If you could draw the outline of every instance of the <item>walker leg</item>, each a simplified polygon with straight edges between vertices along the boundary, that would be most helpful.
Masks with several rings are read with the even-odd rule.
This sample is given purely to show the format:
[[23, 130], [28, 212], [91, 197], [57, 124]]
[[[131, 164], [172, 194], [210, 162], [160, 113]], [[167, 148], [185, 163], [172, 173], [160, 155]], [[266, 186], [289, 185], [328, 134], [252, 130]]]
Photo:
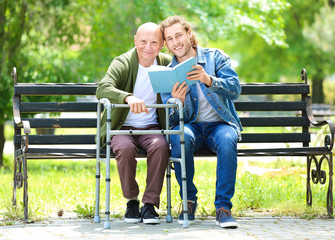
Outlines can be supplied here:
[[167, 212], [166, 221], [167, 223], [171, 223], [173, 220], [172, 221], [171, 208], [171, 161], [169, 160], [167, 168], [166, 178], [167, 184]]
[[109, 229], [111, 228], [110, 223], [110, 153], [107, 154], [106, 163], [106, 177], [105, 182], [106, 180], [106, 201], [105, 216], [105, 220], [104, 227], [105, 229]]
[[95, 205], [95, 212], [94, 221], [95, 223], [99, 223], [101, 222], [99, 214], [100, 208], [100, 161], [97, 160], [96, 169], [96, 188]]

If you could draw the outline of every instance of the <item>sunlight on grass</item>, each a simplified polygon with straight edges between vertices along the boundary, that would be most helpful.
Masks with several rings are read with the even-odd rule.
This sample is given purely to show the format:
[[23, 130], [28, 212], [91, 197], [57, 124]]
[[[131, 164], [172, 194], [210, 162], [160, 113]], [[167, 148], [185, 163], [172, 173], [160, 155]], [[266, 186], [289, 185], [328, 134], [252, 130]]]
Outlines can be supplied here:
[[[277, 215], [287, 215], [308, 218], [326, 214], [326, 186], [312, 186], [313, 196], [313, 208], [306, 207], [306, 184], [305, 167], [302, 162], [290, 163], [285, 162], [268, 164], [255, 161], [250, 161], [249, 165], [272, 168], [282, 166], [281, 171], [259, 175], [248, 172], [243, 161], [239, 164], [235, 195], [233, 199], [233, 214], [237, 216], [248, 216], [255, 213]], [[28, 164], [29, 190], [29, 210], [30, 218], [36, 220], [57, 214], [62, 208], [65, 212], [73, 212], [79, 209], [89, 212], [95, 201], [95, 160], [81, 161], [69, 161], [31, 160]], [[198, 159], [196, 163], [195, 183], [198, 188], [198, 206], [197, 217], [215, 216], [214, 200], [215, 192], [216, 160]], [[18, 209], [10, 208], [12, 195], [12, 169], [5, 168], [0, 171], [1, 180], [0, 193], [2, 197], [0, 201], [0, 219], [6, 220], [22, 218], [23, 211], [22, 206], [22, 189], [17, 190]], [[111, 213], [113, 217], [123, 217], [126, 207], [126, 202], [122, 195], [115, 161], [111, 162]], [[180, 206], [179, 188], [172, 173], [172, 208], [173, 216], [177, 217]], [[137, 178], [140, 188], [140, 200], [145, 187], [146, 164], [145, 160], [139, 160]], [[102, 163], [100, 211], [102, 217], [105, 205], [105, 169]], [[162, 216], [166, 215], [166, 186], [164, 185], [161, 197], [161, 206], [159, 212]], [[294, 167], [294, 171], [287, 171], [287, 166]]]

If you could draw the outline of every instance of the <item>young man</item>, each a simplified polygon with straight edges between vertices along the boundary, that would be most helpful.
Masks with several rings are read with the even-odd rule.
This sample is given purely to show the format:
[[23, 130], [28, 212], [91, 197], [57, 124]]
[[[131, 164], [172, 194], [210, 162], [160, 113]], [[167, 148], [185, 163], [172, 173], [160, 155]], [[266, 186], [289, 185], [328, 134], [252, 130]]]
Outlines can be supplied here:
[[[184, 105], [186, 167], [187, 185], [188, 211], [188, 217], [191, 224], [195, 219], [195, 213], [197, 206], [197, 189], [193, 182], [194, 174], [194, 161], [193, 152], [205, 147], [211, 150], [217, 154], [216, 186], [215, 204], [216, 210], [216, 223], [223, 228], [236, 228], [238, 224], [231, 214], [232, 205], [231, 200], [234, 194], [236, 177], [237, 161], [237, 142], [239, 138], [242, 127], [236, 111], [234, 107], [233, 100], [237, 99], [241, 93], [241, 89], [238, 76], [232, 68], [229, 56], [219, 49], [207, 48], [203, 48], [197, 45], [197, 40], [189, 25], [182, 17], [176, 16], [169, 17], [160, 24], [167, 47], [174, 56], [171, 63], [171, 68], [193, 56], [197, 59], [197, 65], [193, 66], [194, 70], [189, 73], [187, 79], [200, 81], [190, 86], [185, 85], [185, 82], [175, 84], [171, 93], [167, 94], [162, 94], [162, 99], [165, 103], [168, 98], [172, 97], [180, 99]], [[180, 157], [179, 136], [175, 135], [171, 135], [171, 149], [173, 157]], [[179, 115], [177, 111], [170, 111], [170, 119], [172, 126], [178, 129]], [[181, 188], [181, 171], [180, 164], [176, 163], [175, 168], [176, 178]], [[180, 214], [178, 222], [183, 224], [183, 215]]]
[[[160, 53], [163, 45], [163, 39], [162, 34], [158, 25], [153, 23], [145, 23], [139, 27], [134, 38], [135, 48], [115, 58], [110, 65], [105, 76], [98, 85], [96, 95], [98, 99], [107, 98], [113, 103], [127, 103], [131, 109], [117, 108], [112, 110], [112, 117], [111, 128], [117, 130], [121, 129], [126, 130], [132, 129], [136, 130], [140, 129], [153, 130], [161, 129], [159, 125], [164, 127], [165, 123], [164, 109], [147, 109], [145, 104], [153, 104], [160, 103], [160, 96], [154, 93], [148, 76], [148, 70], [151, 65], [167, 65], [171, 60], [171, 56]], [[169, 155], [167, 143], [163, 135], [114, 135], [111, 140], [111, 148], [116, 156], [117, 166], [123, 194], [127, 201], [127, 208], [124, 219], [125, 223], [137, 223], [142, 221], [149, 224], [156, 224], [161, 222], [154, 206], [159, 207], [161, 192]], [[139, 188], [135, 178], [137, 162], [135, 158], [139, 147], [142, 148], [147, 152], [147, 171], [146, 188], [143, 195], [142, 202], [145, 205], [139, 211]], [[102, 119], [102, 126], [101, 139], [102, 143], [106, 143], [106, 134], [105, 130], [106, 118], [106, 112], [104, 112]]]

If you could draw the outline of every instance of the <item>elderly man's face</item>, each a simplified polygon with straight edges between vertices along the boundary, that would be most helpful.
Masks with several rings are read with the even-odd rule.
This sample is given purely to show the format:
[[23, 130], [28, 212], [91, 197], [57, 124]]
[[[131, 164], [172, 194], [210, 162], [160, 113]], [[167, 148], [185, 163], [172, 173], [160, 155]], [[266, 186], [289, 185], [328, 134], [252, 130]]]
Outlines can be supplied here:
[[134, 40], [137, 51], [139, 62], [142, 66], [148, 67], [152, 65], [156, 57], [163, 46], [163, 38], [159, 26], [155, 27], [146, 27], [139, 29], [137, 33], [134, 38]]

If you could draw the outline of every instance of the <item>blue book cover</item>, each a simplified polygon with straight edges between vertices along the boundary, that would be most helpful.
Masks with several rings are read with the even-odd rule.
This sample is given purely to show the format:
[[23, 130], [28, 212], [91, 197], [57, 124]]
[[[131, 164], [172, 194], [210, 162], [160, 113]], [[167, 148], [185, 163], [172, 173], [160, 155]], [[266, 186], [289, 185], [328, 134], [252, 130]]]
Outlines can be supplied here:
[[193, 57], [179, 64], [172, 68], [165, 66], [161, 66], [155, 65], [151, 66], [148, 72], [149, 76], [153, 89], [155, 93], [162, 93], [171, 92], [174, 85], [177, 82], [181, 83], [185, 81], [187, 85], [191, 85], [199, 81], [191, 81], [187, 79], [187, 73], [194, 70], [191, 66], [196, 65], [196, 61], [194, 57]]

